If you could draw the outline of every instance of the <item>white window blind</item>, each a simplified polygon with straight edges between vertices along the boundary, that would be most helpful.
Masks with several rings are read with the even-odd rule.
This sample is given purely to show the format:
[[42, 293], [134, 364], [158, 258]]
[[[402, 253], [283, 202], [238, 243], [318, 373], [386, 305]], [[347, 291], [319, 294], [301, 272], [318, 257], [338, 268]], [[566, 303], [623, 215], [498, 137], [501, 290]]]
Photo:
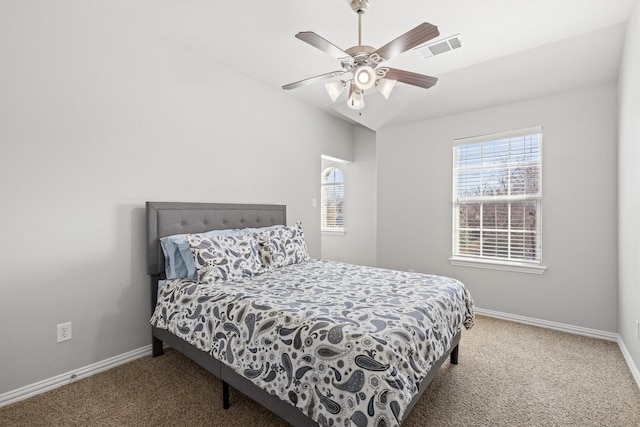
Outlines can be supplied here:
[[321, 186], [321, 227], [322, 231], [344, 232], [344, 181], [342, 172], [339, 168], [330, 167], [325, 170], [322, 175]]
[[506, 133], [454, 140], [453, 155], [453, 259], [475, 260], [520, 265], [542, 265], [541, 240], [541, 156], [542, 128], [536, 127]]

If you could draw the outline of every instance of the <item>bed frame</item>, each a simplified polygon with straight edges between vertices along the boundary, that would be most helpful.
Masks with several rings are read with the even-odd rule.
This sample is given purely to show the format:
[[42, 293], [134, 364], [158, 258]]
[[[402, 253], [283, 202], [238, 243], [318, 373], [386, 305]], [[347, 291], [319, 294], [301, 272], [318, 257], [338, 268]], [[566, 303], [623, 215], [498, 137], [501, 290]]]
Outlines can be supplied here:
[[[151, 278], [151, 310], [154, 311], [157, 301], [158, 281], [164, 278], [164, 259], [159, 238], [175, 234], [198, 233], [216, 229], [259, 227], [275, 225], [286, 225], [286, 206], [282, 205], [160, 202], [146, 202], [147, 237], [147, 271]], [[152, 327], [152, 345], [154, 357], [162, 355], [165, 344], [173, 348], [198, 364], [223, 382], [223, 409], [229, 408], [229, 386], [246, 395], [294, 426], [317, 426], [316, 422], [308, 417], [300, 410], [263, 390], [212, 356], [165, 330]], [[410, 403], [404, 415], [405, 419], [444, 362], [449, 357], [452, 364], [458, 364], [458, 344], [462, 333], [458, 332], [454, 338], [450, 347], [434, 365], [420, 385], [418, 393]]]

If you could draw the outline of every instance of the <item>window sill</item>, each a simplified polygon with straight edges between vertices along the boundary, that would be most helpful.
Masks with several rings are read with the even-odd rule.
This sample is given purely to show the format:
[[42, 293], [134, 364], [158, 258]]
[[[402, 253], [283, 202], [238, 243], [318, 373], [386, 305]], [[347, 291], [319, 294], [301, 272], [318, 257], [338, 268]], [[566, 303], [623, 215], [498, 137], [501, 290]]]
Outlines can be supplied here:
[[489, 260], [471, 259], [467, 258], [451, 257], [449, 259], [451, 264], [457, 266], [498, 270], [534, 274], [543, 274], [546, 270], [546, 266], [524, 264]]
[[341, 236], [345, 234], [345, 230], [321, 230], [321, 234], [324, 235]]

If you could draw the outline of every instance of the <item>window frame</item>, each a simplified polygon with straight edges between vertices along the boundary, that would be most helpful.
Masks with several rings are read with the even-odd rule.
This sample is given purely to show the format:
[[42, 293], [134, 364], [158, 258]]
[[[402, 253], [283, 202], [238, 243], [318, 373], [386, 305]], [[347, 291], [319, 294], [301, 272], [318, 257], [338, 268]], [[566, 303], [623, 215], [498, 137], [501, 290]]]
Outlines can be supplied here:
[[[323, 170], [321, 176], [321, 201], [320, 205], [321, 211], [320, 215], [321, 217], [321, 232], [324, 234], [328, 234], [341, 235], [345, 234], [344, 204], [345, 196], [345, 179], [343, 170], [334, 166], [329, 166]], [[329, 187], [341, 187], [342, 193], [342, 225], [330, 227], [326, 226], [325, 219], [326, 218], [325, 211], [326, 207], [325, 188]], [[328, 182], [326, 178], [334, 171], [338, 171], [343, 180], [339, 182]]]
[[[452, 210], [452, 247], [450, 261], [451, 265], [539, 274], [543, 274], [546, 269], [543, 263], [542, 240], [542, 168], [543, 132], [541, 126], [459, 139], [454, 139], [452, 152], [453, 156]], [[462, 199], [458, 198], [458, 171], [456, 155], [457, 147], [474, 144], [481, 144], [522, 137], [532, 135], [539, 135], [538, 190], [537, 194], [505, 195], [486, 195], [474, 196]], [[496, 255], [492, 256], [461, 254], [459, 249], [460, 239], [460, 206], [469, 203], [480, 203], [481, 217], [484, 203], [506, 202], [510, 204], [509, 211], [513, 202], [536, 201], [536, 240], [537, 260], [516, 260]], [[512, 236], [509, 212], [508, 218], [509, 225], [506, 229], [508, 234]], [[480, 218], [479, 232], [483, 231], [483, 222]], [[489, 169], [481, 166], [479, 169], [485, 171]], [[513, 187], [509, 184], [509, 194]]]

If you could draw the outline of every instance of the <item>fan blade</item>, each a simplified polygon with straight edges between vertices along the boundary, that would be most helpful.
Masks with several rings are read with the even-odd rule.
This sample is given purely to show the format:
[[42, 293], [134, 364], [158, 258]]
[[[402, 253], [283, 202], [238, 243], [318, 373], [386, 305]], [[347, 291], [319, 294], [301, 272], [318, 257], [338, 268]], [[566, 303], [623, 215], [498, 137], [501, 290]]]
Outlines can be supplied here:
[[381, 67], [376, 70], [381, 73], [384, 72], [383, 78], [394, 80], [407, 84], [420, 87], [427, 89], [435, 85], [438, 79], [434, 77], [397, 69], [384, 67]]
[[383, 60], [387, 60], [438, 36], [439, 34], [438, 28], [430, 23], [424, 22], [416, 27], [383, 46], [375, 51], [372, 56], [376, 55], [380, 56]]
[[339, 59], [351, 56], [330, 42], [313, 32], [307, 31], [309, 32], [300, 32], [295, 35], [295, 37], [327, 53], [335, 58]]
[[341, 71], [335, 71], [328, 73], [309, 78], [299, 81], [282, 86], [283, 90], [288, 90], [300, 87], [306, 85], [330, 79], [344, 74], [344, 71], [340, 70]]

